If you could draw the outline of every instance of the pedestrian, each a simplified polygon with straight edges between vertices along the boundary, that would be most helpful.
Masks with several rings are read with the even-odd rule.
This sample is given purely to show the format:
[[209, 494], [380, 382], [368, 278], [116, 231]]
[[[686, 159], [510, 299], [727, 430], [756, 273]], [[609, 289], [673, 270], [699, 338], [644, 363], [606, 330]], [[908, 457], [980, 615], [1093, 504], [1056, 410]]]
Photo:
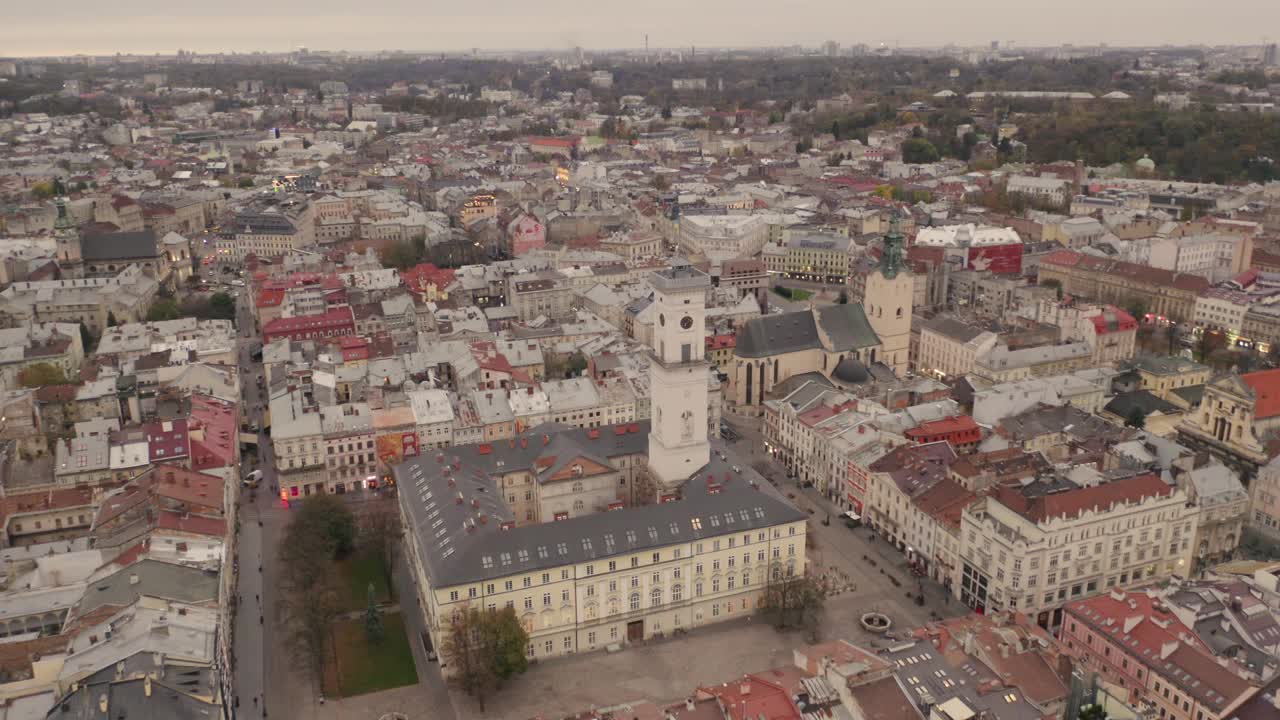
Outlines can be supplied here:
[[262, 573], [263, 567], [260, 563], [259, 568], [259, 572]]
[[238, 695], [235, 698], [235, 706], [237, 709], [240, 705], [240, 701]]
[[257, 696], [254, 696], [253, 699], [253, 703], [255, 707], [256, 707], [258, 703], [258, 699]]
[[255, 600], [259, 602], [260, 602], [260, 596], [259, 594], [255, 594]]
[[260, 625], [263, 624], [264, 624], [264, 619], [262, 615], [260, 615]]

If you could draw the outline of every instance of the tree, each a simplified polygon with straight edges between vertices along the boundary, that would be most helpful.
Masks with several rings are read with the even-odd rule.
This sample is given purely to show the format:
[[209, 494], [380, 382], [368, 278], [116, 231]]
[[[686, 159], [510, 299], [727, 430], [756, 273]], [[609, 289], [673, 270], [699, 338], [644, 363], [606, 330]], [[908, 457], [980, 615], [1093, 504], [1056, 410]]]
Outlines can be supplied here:
[[651, 182], [653, 188], [659, 191], [667, 191], [670, 187], [670, 179], [664, 174], [655, 174]]
[[118, 325], [118, 322], [112, 311], [108, 311], [106, 322], [107, 327], [114, 327]]
[[309, 497], [303, 502], [291, 525], [297, 523], [317, 528], [329, 544], [331, 559], [348, 555], [355, 546], [356, 532], [355, 518], [346, 504], [334, 495], [322, 494]]
[[501, 610], [485, 610], [477, 607], [454, 611], [449, 621], [449, 631], [442, 645], [442, 664], [447, 663], [452, 666], [451, 682], [461, 690], [475, 698], [483, 713], [486, 699], [508, 679], [526, 670], [527, 662], [526, 649], [529, 641], [527, 631], [520, 625], [513, 608], [508, 607]]
[[772, 571], [774, 575], [765, 590], [763, 610], [766, 618], [778, 629], [803, 628], [810, 629], [816, 626], [818, 615], [825, 604], [825, 592], [813, 577], [806, 575], [783, 578], [778, 575], [779, 569], [776, 565]]
[[92, 334], [84, 323], [79, 323], [79, 332], [83, 348], [86, 353], [90, 352], [95, 344], [95, 339]]
[[60, 177], [55, 177], [52, 183], [52, 191], [55, 197], [65, 197], [67, 194], [67, 189]]
[[664, 106], [661, 111], [661, 117], [665, 120], [670, 120], [672, 116], [672, 110], [670, 106]]
[[1147, 414], [1142, 408], [1135, 406], [1130, 410], [1124, 424], [1128, 427], [1140, 429], [1144, 428]]
[[382, 613], [375, 600], [375, 592], [373, 583], [369, 583], [367, 593], [367, 605], [365, 613], [365, 624], [367, 636], [371, 644], [380, 644], [384, 638], [384, 627]]
[[177, 303], [173, 299], [167, 298], [158, 298], [149, 309], [145, 319], [149, 322], [161, 321], [177, 319], [181, 316]]
[[44, 200], [54, 196], [53, 184], [50, 182], [42, 182], [31, 185], [31, 192], [34, 198], [40, 200]]
[[1126, 305], [1125, 309], [1138, 323], [1143, 323], [1149, 311], [1146, 301], [1141, 298], [1136, 297], [1131, 299]]
[[393, 505], [380, 502], [370, 503], [371, 507], [362, 513], [359, 522], [359, 544], [363, 551], [376, 555], [379, 559], [384, 578], [394, 598], [394, 589], [393, 576], [396, 553], [401, 534], [400, 516]]
[[1208, 363], [1210, 357], [1218, 350], [1225, 346], [1226, 342], [1225, 336], [1219, 332], [1204, 330], [1200, 336], [1196, 343], [1195, 352], [1199, 363]]
[[242, 177], [238, 183], [238, 187], [243, 188], [252, 188], [256, 185], [252, 177]]
[[902, 161], [906, 163], [919, 164], [936, 162], [940, 156], [936, 147], [928, 139], [912, 137], [901, 144]]
[[281, 592], [278, 610], [285, 627], [288, 644], [295, 655], [305, 664], [319, 687], [323, 685], [324, 669], [331, 646], [331, 629], [342, 608], [336, 581], [335, 558], [350, 550], [354, 537], [354, 523], [350, 512], [340, 500], [329, 494], [308, 497], [289, 523], [278, 550], [282, 570], [278, 581]]
[[234, 298], [225, 292], [219, 292], [213, 294], [209, 299], [209, 308], [210, 314], [213, 319], [219, 319], [234, 320], [236, 312], [236, 304]]
[[19, 380], [23, 387], [34, 388], [52, 385], [58, 385], [67, 383], [67, 378], [62, 368], [47, 362], [41, 362], [30, 365], [19, 374]]
[[574, 352], [568, 358], [566, 364], [566, 377], [576, 377], [586, 370], [588, 363], [587, 358], [581, 352]]
[[1105, 710], [1101, 705], [1095, 704], [1082, 706], [1078, 716], [1078, 720], [1108, 720], [1108, 716]]

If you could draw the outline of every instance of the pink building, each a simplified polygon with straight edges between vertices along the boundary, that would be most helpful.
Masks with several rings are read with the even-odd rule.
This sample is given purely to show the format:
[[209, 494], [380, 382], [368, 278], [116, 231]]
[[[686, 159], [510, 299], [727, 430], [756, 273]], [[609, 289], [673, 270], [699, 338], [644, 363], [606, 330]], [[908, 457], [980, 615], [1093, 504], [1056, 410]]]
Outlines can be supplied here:
[[527, 214], [521, 214], [506, 227], [508, 252], [511, 258], [520, 257], [531, 251], [543, 248], [546, 244], [546, 230], [544, 225], [531, 215]]

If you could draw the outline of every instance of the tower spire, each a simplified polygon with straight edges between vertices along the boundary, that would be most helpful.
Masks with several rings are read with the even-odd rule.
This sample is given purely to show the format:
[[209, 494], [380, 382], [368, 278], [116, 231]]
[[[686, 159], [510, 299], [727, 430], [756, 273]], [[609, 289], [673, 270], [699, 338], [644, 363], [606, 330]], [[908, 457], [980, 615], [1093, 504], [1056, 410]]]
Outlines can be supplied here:
[[890, 228], [884, 238], [880, 266], [881, 273], [887, 279], [894, 279], [903, 267], [903, 244], [904, 238], [900, 230], [898, 215], [894, 214], [890, 222]]
[[58, 215], [54, 225], [55, 231], [63, 231], [75, 229], [76, 224], [67, 212], [65, 197], [58, 197], [55, 202], [57, 209]]

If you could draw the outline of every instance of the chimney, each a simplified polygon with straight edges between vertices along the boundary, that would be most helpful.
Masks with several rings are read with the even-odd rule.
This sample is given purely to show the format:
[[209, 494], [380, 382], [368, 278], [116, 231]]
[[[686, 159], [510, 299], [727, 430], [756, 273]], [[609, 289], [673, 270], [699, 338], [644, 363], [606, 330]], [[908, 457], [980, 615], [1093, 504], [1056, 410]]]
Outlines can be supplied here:
[[152, 693], [152, 686], [150, 674], [144, 677], [144, 693], [145, 697], [150, 697]]
[[746, 696], [750, 694], [751, 686], [749, 682], [745, 681], [740, 684], [740, 695]]
[[692, 712], [695, 708], [695, 700], [691, 697], [686, 699], [685, 704], [686, 710]]

